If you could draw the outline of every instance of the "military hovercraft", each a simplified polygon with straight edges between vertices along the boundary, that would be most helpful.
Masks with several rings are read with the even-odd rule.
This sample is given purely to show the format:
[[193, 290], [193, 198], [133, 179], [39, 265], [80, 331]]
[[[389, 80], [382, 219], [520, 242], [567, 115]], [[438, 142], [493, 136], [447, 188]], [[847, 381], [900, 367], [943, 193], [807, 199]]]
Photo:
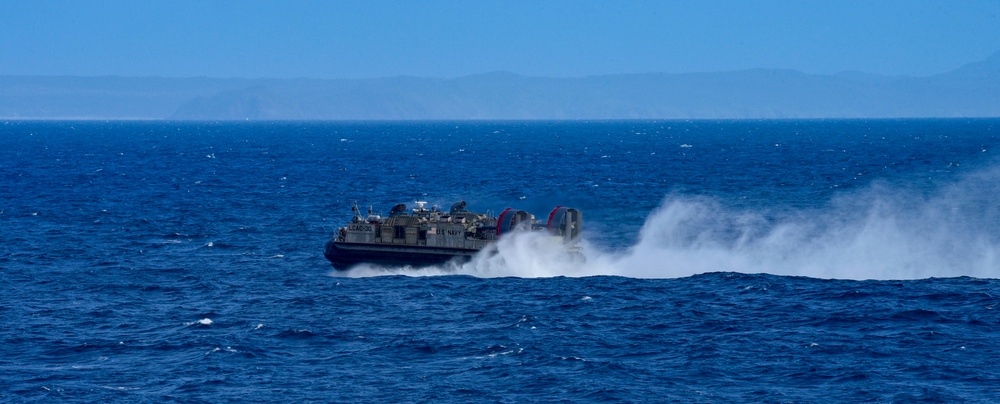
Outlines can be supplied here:
[[537, 221], [535, 215], [508, 207], [495, 217], [491, 211], [477, 213], [466, 210], [466, 203], [462, 201], [452, 205], [450, 211], [442, 211], [435, 206], [429, 209], [425, 208], [427, 202], [416, 202], [417, 207], [408, 212], [406, 204], [397, 204], [392, 208], [388, 217], [373, 214], [371, 208], [364, 217], [355, 202], [353, 209], [353, 218], [346, 226], [340, 227], [326, 245], [324, 254], [336, 270], [343, 270], [360, 263], [395, 266], [410, 266], [419, 267], [440, 264], [450, 261], [464, 262], [502, 237], [518, 232], [538, 232], [561, 239], [567, 251], [575, 256], [580, 256], [579, 242], [582, 230], [582, 214], [577, 209], [558, 206], [549, 213], [544, 223]]

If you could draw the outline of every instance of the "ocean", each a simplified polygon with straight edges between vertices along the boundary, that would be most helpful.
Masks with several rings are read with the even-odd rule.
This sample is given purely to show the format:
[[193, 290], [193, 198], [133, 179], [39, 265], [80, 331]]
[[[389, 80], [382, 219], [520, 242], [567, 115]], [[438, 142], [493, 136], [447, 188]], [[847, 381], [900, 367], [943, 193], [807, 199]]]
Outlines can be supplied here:
[[[313, 122], [5, 121], [0, 129], [0, 402], [29, 402], [998, 402], [1000, 391], [1000, 119], [903, 119], [895, 120]], [[515, 207], [541, 216], [559, 204], [583, 211], [585, 262], [568, 262], [529, 235], [501, 239], [498, 254], [464, 264], [419, 268], [364, 266], [335, 272], [323, 256], [324, 242], [351, 217], [352, 204], [386, 214], [394, 204], [419, 201], [446, 207], [463, 199], [474, 212]]]

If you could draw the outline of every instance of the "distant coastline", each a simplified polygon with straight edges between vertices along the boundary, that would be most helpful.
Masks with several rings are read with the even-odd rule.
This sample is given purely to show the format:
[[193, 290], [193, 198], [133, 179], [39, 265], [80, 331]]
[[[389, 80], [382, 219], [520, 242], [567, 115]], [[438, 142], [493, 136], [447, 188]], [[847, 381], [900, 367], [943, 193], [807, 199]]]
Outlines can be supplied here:
[[781, 69], [756, 69], [726, 72], [673, 74], [654, 73], [564, 78], [527, 77], [503, 71], [450, 79], [407, 77], [355, 80], [170, 78], [144, 77], [0, 76], [0, 119], [41, 120], [452, 120], [721, 119], [873, 118], [943, 118], [1000, 117], [1000, 51], [985, 60], [971, 63], [951, 72], [927, 77], [895, 77], [858, 73], [816, 75]]

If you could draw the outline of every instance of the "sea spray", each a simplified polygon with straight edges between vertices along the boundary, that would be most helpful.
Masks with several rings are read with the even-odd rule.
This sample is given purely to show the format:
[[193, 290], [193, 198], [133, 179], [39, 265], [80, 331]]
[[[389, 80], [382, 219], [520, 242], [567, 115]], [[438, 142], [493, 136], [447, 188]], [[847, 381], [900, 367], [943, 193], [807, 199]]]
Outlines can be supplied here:
[[909, 279], [963, 276], [994, 278], [1000, 275], [1000, 233], [998, 209], [990, 195], [998, 195], [997, 167], [971, 173], [956, 182], [924, 191], [877, 182], [863, 190], [838, 196], [822, 208], [791, 210], [784, 212], [753, 212], [728, 209], [716, 200], [700, 197], [671, 196], [648, 218], [641, 231], [638, 243], [617, 259], [615, 265], [621, 275], [641, 277], [673, 277], [713, 271], [725, 271], [849, 279]]

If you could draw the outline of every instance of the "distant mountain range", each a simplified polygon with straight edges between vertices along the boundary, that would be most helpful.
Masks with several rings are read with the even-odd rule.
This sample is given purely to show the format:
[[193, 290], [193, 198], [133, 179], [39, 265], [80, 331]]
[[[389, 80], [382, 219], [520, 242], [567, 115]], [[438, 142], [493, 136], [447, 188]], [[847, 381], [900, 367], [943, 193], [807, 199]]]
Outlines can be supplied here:
[[535, 119], [703, 119], [793, 118], [996, 117], [1000, 117], [1000, 51], [985, 60], [969, 64], [949, 73], [923, 77], [893, 77], [859, 73], [817, 75], [778, 69], [756, 69], [726, 72], [673, 74], [654, 73], [594, 76], [581, 78], [542, 78], [499, 72], [449, 79], [406, 77], [349, 80], [177, 78], [138, 77], [0, 76], [0, 119], [163, 119], [186, 120], [389, 120]]

